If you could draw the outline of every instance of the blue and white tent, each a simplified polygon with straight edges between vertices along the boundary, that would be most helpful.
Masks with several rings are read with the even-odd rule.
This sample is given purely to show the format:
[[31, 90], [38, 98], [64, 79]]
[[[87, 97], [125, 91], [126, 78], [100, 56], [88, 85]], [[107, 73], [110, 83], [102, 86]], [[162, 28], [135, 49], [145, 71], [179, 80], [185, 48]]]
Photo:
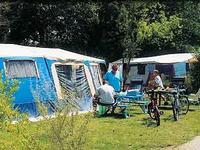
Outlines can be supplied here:
[[[15, 99], [13, 104], [15, 108], [17, 108], [22, 112], [28, 112], [32, 116], [37, 116], [38, 114], [36, 103], [36, 99], [44, 103], [51, 103], [63, 98], [63, 89], [69, 92], [73, 92], [75, 91], [78, 96], [77, 101], [80, 107], [80, 110], [91, 110], [92, 106], [92, 96], [95, 92], [96, 88], [101, 85], [101, 80], [100, 72], [99, 63], [105, 63], [104, 60], [75, 53], [59, 49], [51, 48], [43, 48], [23, 46], [11, 44], [0, 44], [0, 69], [3, 73], [3, 80], [8, 79], [15, 79], [19, 80], [19, 89], [15, 95]], [[49, 111], [53, 110], [50, 106]]]

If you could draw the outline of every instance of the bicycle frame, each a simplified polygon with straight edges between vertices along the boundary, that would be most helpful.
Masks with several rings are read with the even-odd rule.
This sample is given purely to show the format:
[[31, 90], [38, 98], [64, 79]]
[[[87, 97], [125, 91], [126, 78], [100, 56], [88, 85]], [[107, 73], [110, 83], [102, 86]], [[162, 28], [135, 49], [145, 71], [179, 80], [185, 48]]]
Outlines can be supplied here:
[[[181, 93], [181, 92], [178, 86], [177, 87], [176, 85], [175, 90], [172, 94], [173, 94], [174, 101], [173, 99], [172, 106], [173, 112], [173, 116], [176, 122], [179, 119], [180, 115], [184, 114], [184, 113], [186, 114], [188, 112], [189, 108], [189, 102], [187, 97], [182, 94]], [[186, 107], [185, 110], [185, 111], [183, 114], [184, 109], [182, 108]]]
[[157, 126], [161, 125], [160, 124], [160, 114], [161, 114], [158, 108], [157, 104], [157, 100], [156, 96], [154, 92], [154, 90], [152, 90], [147, 93], [151, 94], [150, 97], [151, 102], [149, 103], [148, 108], [148, 113], [151, 118], [157, 121], [156, 122]]

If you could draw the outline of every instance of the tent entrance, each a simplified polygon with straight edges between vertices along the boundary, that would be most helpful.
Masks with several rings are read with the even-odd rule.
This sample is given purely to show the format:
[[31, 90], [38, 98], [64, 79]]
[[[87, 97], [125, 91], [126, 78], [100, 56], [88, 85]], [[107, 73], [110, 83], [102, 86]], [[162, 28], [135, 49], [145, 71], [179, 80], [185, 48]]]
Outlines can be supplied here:
[[79, 106], [81, 110], [89, 109], [87, 108], [90, 106], [86, 106], [90, 103], [90, 100], [92, 96], [88, 82], [85, 71], [85, 68], [83, 64], [56, 64], [55, 66], [58, 79], [59, 83], [60, 91], [62, 99], [63, 98], [68, 95], [72, 95]]
[[91, 64], [90, 67], [92, 78], [94, 84], [95, 90], [102, 85], [102, 81], [100, 69], [99, 65], [95, 64]]

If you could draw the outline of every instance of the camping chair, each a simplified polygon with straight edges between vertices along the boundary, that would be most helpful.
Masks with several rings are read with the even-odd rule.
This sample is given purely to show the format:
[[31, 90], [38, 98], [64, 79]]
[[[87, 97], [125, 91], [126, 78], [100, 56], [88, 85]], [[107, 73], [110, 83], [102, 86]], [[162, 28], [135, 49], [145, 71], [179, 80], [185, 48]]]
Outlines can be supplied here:
[[99, 116], [107, 116], [108, 112], [112, 109], [111, 115], [112, 114], [113, 114], [115, 109], [117, 106], [117, 102], [111, 103], [109, 104], [100, 102], [100, 98], [97, 96], [98, 97], [94, 97], [93, 102], [94, 111], [98, 113]]
[[196, 94], [191, 94], [189, 95], [190, 99], [189, 97], [189, 102], [192, 104], [200, 105], [200, 88]]
[[111, 110], [110, 116], [111, 115], [115, 115], [115, 113], [116, 115], [115, 110], [117, 107], [120, 108], [120, 112], [116, 114], [123, 116], [123, 118], [128, 118], [128, 113], [127, 115], [126, 110], [127, 106], [122, 104], [119, 104], [121, 103], [117, 101], [117, 97], [115, 97], [115, 101], [116, 100], [114, 103], [110, 104], [101, 103], [99, 100], [99, 98], [97, 98], [98, 100], [96, 102], [97, 106], [98, 104], [99, 109], [97, 111], [99, 116], [108, 116], [108, 112]]
[[[98, 106], [99, 104], [99, 108], [98, 112], [99, 110], [99, 115], [102, 116], [107, 116], [109, 111], [112, 109], [112, 112], [110, 113], [114, 113], [114, 111], [117, 105], [117, 103], [108, 104], [104, 103], [102, 103], [98, 101], [97, 104]], [[102, 106], [107, 108], [103, 109], [105, 108], [102, 108]]]

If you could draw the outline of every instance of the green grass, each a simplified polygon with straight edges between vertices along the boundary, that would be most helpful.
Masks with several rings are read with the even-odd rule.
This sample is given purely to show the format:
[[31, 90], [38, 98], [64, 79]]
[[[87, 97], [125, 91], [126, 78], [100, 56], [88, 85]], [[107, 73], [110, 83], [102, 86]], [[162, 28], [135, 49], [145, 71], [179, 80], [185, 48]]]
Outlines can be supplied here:
[[[172, 117], [172, 110], [164, 110], [164, 115], [161, 116], [161, 126], [157, 127], [155, 121], [151, 120], [147, 114], [143, 114], [138, 107], [134, 107], [135, 109], [131, 111], [131, 117], [127, 119], [122, 119], [111, 117], [99, 118], [93, 117], [89, 126], [89, 131], [88, 135], [89, 141], [86, 146], [86, 149], [99, 150], [111, 150], [116, 149], [120, 150], [131, 149], [152, 149], [161, 148], [169, 146], [175, 146], [181, 144], [190, 140], [195, 136], [200, 134], [200, 106], [192, 106], [192, 108], [187, 115], [182, 117], [178, 122], [174, 121]], [[47, 137], [46, 132], [46, 127], [44, 122], [38, 122], [36, 123], [32, 123], [30, 127], [30, 134], [33, 134], [37, 138], [44, 149], [47, 149], [49, 140]], [[22, 149], [16, 145], [20, 139], [16, 133], [11, 133], [0, 130], [1, 141], [2, 140], [11, 145], [12, 145], [12, 141], [15, 145], [16, 149]]]
[[134, 110], [132, 116], [128, 119], [118, 119], [109, 117], [105, 118], [97, 118], [92, 121], [90, 130], [90, 134], [91, 143], [88, 147], [88, 149], [122, 149], [120, 150], [129, 149], [152, 149], [178, 145], [192, 139], [195, 136], [200, 134], [200, 108], [193, 106], [191, 110], [187, 115], [182, 117], [178, 122], [174, 121], [172, 117], [172, 110], [164, 110], [164, 114], [161, 118], [161, 126], [157, 127], [155, 121], [151, 120], [147, 114], [142, 114], [139, 109]]

